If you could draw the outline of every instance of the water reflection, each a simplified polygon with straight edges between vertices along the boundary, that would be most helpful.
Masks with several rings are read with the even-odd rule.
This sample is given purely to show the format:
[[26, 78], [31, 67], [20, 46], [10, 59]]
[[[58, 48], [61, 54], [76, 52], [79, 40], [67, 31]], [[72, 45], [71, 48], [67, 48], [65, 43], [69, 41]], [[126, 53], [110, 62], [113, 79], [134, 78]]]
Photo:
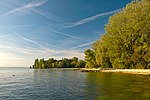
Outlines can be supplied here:
[[106, 73], [88, 73], [87, 76], [86, 81], [86, 85], [87, 85], [85, 90], [86, 92], [86, 97], [87, 99], [100, 100], [143, 100], [149, 100], [150, 98], [150, 76], [134, 75], [124, 74]]
[[[85, 74], [87, 73], [82, 73], [80, 72], [67, 69], [38, 69], [34, 71], [34, 90], [39, 91], [39, 93], [37, 94], [43, 95], [44, 99], [49, 100], [47, 99], [54, 100], [59, 100], [63, 98], [65, 100], [75, 100], [73, 99], [82, 100], [84, 97], [84, 92], [83, 92], [85, 84]], [[45, 94], [45, 98], [44, 96]], [[40, 92], [41, 91], [43, 92]]]

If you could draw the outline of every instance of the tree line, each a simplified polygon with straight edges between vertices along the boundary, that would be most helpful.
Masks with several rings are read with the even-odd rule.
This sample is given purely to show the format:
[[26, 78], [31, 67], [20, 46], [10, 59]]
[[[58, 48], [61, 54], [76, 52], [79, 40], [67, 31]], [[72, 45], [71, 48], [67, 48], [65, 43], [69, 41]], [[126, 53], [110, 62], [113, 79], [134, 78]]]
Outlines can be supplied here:
[[48, 60], [44, 60], [44, 58], [42, 59], [35, 59], [33, 66], [33, 68], [38, 69], [53, 68], [84, 68], [86, 63], [84, 60], [78, 60], [78, 58], [76, 57], [71, 58], [73, 59], [64, 58], [61, 60], [57, 60], [53, 58], [49, 58]]

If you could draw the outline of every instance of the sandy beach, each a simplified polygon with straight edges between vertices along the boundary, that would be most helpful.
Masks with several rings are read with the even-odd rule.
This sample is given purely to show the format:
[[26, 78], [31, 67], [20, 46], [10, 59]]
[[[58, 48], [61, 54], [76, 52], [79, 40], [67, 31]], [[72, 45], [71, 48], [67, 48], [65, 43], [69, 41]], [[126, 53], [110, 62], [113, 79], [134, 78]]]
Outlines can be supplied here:
[[150, 69], [116, 69], [114, 70], [102, 70], [102, 72], [111, 72], [122, 73], [135, 74], [149, 75], [150, 75]]
[[83, 72], [108, 72], [121, 73], [135, 74], [147, 75], [150, 75], [150, 69], [108, 69], [94, 68], [76, 68], [73, 70], [79, 70]]

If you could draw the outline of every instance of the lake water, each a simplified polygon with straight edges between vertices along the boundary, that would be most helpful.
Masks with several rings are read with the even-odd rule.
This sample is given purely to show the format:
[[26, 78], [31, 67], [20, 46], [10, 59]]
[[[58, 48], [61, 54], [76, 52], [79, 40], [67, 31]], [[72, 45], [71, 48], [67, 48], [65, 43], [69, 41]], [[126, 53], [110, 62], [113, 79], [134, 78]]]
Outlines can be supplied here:
[[82, 72], [68, 69], [39, 69], [17, 68], [0, 68], [0, 100], [150, 100], [150, 76], [138, 75], [123, 74], [111, 73], [99, 73], [101, 72], [95, 73], [90, 72], [86, 73]]

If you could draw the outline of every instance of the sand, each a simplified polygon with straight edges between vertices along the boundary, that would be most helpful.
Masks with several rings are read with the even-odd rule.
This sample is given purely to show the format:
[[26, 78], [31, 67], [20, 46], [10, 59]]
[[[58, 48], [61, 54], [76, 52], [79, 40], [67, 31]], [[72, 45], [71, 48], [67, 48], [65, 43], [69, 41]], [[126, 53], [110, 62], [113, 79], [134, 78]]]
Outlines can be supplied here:
[[135, 74], [149, 75], [150, 75], [150, 69], [116, 69], [114, 70], [102, 70], [102, 72], [109, 72], [122, 73]]
[[108, 72], [121, 73], [135, 74], [147, 75], [150, 75], [150, 69], [108, 69], [94, 68], [76, 68], [73, 70], [79, 70], [83, 72]]

